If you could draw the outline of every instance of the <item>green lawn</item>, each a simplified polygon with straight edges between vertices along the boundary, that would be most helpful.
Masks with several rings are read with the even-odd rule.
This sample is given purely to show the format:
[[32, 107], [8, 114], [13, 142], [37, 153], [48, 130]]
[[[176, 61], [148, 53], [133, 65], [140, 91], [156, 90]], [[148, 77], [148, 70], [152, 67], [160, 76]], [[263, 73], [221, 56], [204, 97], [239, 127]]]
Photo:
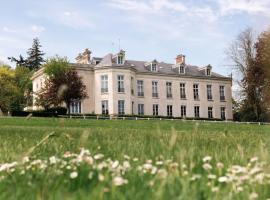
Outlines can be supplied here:
[[[258, 195], [257, 199], [265, 199], [270, 198], [270, 126], [265, 126], [229, 123], [224, 123], [181, 121], [153, 121], [105, 120], [88, 120], [41, 118], [0, 118], [0, 163], [19, 161], [13, 170], [2, 170], [0, 165], [0, 199], [249, 199]], [[34, 166], [29, 163], [36, 159], [46, 162], [52, 155], [62, 159], [63, 154], [68, 151], [79, 154], [82, 147], [89, 150], [92, 155], [84, 155], [92, 158], [97, 154], [101, 153], [105, 156], [100, 160], [96, 160], [90, 165], [83, 162], [74, 166], [70, 163], [72, 170], [65, 166], [61, 168], [60, 164], [48, 165], [43, 169], [39, 166]], [[113, 179], [116, 175], [124, 178], [127, 182], [120, 186], [115, 186]], [[231, 175], [232, 165], [240, 165], [244, 170]], [[119, 173], [120, 168], [125, 160], [129, 163], [130, 167]], [[226, 176], [228, 178], [236, 176], [235, 180], [226, 181], [225, 183], [217, 178]], [[25, 164], [20, 163], [24, 156], [29, 156], [31, 161]], [[110, 166], [115, 160], [119, 161], [117, 169]], [[70, 173], [76, 171], [79, 177], [70, 178]], [[210, 156], [212, 160], [206, 161], [201, 160], [206, 156]], [[258, 157], [258, 161], [249, 162], [252, 157]], [[216, 167], [218, 162], [222, 163], [225, 167]], [[92, 178], [87, 177], [90, 172], [94, 174]], [[161, 165], [155, 161], [162, 161]], [[97, 166], [104, 165], [102, 169]], [[27, 165], [31, 166], [26, 169]]]

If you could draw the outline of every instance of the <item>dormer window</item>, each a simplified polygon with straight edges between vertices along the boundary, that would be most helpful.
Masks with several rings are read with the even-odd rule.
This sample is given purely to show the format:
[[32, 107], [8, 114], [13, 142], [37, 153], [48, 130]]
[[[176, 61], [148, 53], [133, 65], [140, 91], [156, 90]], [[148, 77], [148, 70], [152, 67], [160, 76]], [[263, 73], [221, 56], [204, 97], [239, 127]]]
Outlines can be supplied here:
[[185, 74], [185, 66], [184, 65], [180, 65], [179, 70], [179, 74]]
[[211, 65], [208, 65], [206, 68], [206, 72], [205, 70], [206, 76], [211, 76], [211, 69], [212, 69]]
[[152, 71], [156, 72], [157, 70], [157, 64], [156, 63], [152, 63], [151, 66], [151, 71]]
[[124, 58], [122, 54], [119, 54], [117, 58], [117, 63], [118, 65], [122, 65], [123, 63]]

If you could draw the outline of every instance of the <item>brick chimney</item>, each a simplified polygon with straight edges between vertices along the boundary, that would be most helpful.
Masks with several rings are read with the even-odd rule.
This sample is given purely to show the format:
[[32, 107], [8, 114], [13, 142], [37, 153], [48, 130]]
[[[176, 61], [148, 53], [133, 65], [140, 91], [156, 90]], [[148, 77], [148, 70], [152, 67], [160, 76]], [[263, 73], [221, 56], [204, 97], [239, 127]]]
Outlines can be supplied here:
[[176, 64], [185, 64], [185, 55], [181, 54], [179, 54], [178, 56], [177, 54], [176, 60]]
[[82, 64], [90, 64], [91, 55], [91, 51], [88, 49], [84, 49], [86, 50], [82, 53], [79, 53], [77, 57], [76, 58], [77, 63]]

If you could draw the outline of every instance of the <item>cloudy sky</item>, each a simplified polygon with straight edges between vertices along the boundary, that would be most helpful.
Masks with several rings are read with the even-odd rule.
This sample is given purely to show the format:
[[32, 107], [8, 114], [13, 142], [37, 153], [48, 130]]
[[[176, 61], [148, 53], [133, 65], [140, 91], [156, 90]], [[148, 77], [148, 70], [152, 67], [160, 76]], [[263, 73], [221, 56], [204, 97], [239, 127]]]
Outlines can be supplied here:
[[76, 55], [85, 48], [91, 49], [94, 56], [102, 56], [110, 52], [115, 53], [119, 50], [119, 38], [121, 48], [126, 50], [128, 59], [144, 60], [146, 61], [155, 59], [166, 62], [173, 63], [176, 55], [181, 53], [186, 55], [187, 63], [202, 66], [212, 63], [214, 70], [225, 75], [230, 74], [230, 69], [224, 66], [231, 64], [224, 52], [229, 43], [235, 38], [240, 31], [250, 26], [254, 28], [257, 33], [269, 27], [270, 13], [270, 0], [86, 0], [26, 0], [22, 1], [16, 0], [0, 1], [1, 16], [0, 21], [0, 60], [8, 63], [7, 56], [25, 55], [26, 51], [31, 45], [33, 37], [39, 37], [47, 57], [55, 55], [67, 56], [72, 63]]

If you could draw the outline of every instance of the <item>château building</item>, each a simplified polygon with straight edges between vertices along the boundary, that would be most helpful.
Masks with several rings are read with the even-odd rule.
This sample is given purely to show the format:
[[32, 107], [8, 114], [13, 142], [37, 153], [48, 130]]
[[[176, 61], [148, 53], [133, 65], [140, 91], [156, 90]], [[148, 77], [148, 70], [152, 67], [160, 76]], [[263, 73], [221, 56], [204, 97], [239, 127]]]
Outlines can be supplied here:
[[[165, 116], [193, 118], [214, 118], [232, 120], [232, 93], [231, 91], [232, 81], [231, 77], [226, 77], [212, 71], [211, 65], [200, 67], [186, 64], [185, 56], [181, 54], [176, 57], [174, 65], [156, 60], [144, 61], [128, 60], [123, 50], [116, 54], [108, 54], [103, 57], [95, 57], [91, 58], [91, 52], [87, 48], [83, 53], [78, 55], [76, 58], [77, 63], [70, 64], [78, 73], [82, 78], [87, 90], [88, 98], [81, 101], [74, 101], [70, 107], [71, 113], [90, 113], [116, 115], [142, 115]], [[33, 75], [33, 89], [34, 93], [39, 91], [46, 78], [42, 68]]]

